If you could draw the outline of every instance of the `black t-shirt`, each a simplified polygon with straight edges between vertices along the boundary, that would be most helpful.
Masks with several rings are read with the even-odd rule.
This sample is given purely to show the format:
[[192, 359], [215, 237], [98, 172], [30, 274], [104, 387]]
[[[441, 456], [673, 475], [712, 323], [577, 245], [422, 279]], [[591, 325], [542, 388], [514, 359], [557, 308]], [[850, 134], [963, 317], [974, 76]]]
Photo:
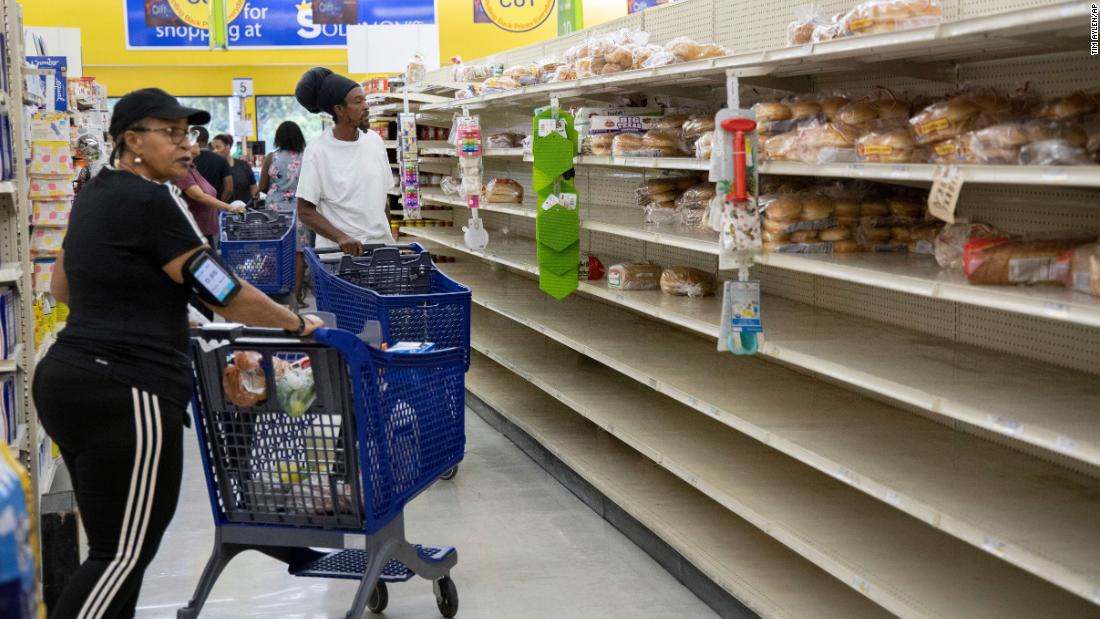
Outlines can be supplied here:
[[217, 194], [216, 198], [221, 199], [224, 185], [224, 178], [233, 176], [232, 170], [225, 158], [211, 151], [204, 150], [194, 159], [194, 164], [200, 173], [215, 190]]
[[204, 242], [184, 203], [172, 195], [175, 190], [124, 171], [106, 168], [86, 184], [74, 202], [68, 231], [64, 241], [64, 266], [70, 289], [70, 317], [47, 356], [87, 369], [157, 395], [167, 401], [185, 406], [190, 399], [192, 388], [189, 348], [188, 300], [191, 295], [189, 285], [174, 283], [161, 267]]
[[233, 179], [233, 193], [232, 200], [239, 200], [247, 203], [252, 199], [251, 187], [257, 184], [252, 168], [248, 163], [237, 158], [231, 168]]

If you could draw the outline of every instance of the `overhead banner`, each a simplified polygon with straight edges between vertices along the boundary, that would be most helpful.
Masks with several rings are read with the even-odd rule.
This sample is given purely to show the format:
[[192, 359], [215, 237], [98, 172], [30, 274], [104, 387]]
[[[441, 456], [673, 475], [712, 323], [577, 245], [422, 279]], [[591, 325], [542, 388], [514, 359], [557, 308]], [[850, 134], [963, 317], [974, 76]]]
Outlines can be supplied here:
[[[343, 48], [347, 43], [347, 27], [356, 24], [384, 25], [407, 24], [435, 24], [434, 0], [225, 0], [228, 19], [227, 35], [230, 48], [261, 49], [302, 48]], [[204, 49], [209, 47], [209, 0], [124, 0], [128, 49]]]

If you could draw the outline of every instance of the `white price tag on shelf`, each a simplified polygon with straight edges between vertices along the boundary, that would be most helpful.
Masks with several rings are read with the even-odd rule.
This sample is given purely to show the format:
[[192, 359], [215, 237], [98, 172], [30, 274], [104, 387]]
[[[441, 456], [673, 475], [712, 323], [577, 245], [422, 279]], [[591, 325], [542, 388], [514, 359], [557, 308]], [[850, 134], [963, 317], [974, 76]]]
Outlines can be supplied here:
[[889, 171], [889, 177], [893, 179], [907, 179], [911, 178], [911, 169], [909, 165], [905, 164], [899, 164], [895, 165], [892, 165]]
[[989, 415], [987, 418], [987, 425], [992, 429], [1010, 435], [1016, 435], [1020, 433], [1023, 427], [1020, 422], [997, 415]]
[[1069, 177], [1069, 172], [1064, 168], [1053, 167], [1046, 170], [1042, 173], [1042, 180], [1047, 181], [1066, 181]]
[[963, 185], [963, 178], [958, 166], [951, 165], [949, 166], [937, 166], [933, 175], [933, 183], [928, 200], [929, 213], [933, 216], [948, 223], [954, 223], [957, 204]]

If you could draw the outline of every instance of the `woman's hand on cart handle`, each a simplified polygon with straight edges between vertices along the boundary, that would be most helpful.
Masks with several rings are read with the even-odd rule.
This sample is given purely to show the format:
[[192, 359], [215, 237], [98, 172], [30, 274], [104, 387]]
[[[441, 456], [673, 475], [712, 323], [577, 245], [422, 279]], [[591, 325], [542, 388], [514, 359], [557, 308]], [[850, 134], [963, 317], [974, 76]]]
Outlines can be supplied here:
[[351, 236], [344, 235], [338, 240], [338, 244], [342, 252], [351, 256], [361, 256], [363, 249], [363, 247], [361, 242], [350, 237]]
[[324, 321], [318, 316], [311, 314], [306, 314], [301, 316], [301, 332], [296, 334], [301, 337], [307, 337], [313, 334], [316, 330], [325, 326]]

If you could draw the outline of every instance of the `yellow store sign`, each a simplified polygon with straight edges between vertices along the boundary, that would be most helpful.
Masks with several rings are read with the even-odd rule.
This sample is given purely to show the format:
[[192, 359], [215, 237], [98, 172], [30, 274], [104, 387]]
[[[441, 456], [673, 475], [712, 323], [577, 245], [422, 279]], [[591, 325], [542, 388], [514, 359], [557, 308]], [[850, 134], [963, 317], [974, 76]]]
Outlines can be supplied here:
[[533, 30], [546, 22], [553, 12], [555, 7], [555, 0], [482, 0], [483, 9], [492, 23], [507, 31], [514, 32], [527, 32]]

